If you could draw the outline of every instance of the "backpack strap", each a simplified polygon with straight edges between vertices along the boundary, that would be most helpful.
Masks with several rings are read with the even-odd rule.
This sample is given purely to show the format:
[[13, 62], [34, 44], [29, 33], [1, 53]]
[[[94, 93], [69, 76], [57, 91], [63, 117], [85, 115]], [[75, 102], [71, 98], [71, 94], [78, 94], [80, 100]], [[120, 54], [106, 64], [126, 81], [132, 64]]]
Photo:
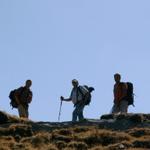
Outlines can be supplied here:
[[[84, 95], [81, 89], [81, 87], [80, 85], [77, 89], [77, 98], [79, 95], [79, 91], [82, 96], [83, 99], [84, 97]], [[78, 101], [78, 98], [77, 99]]]

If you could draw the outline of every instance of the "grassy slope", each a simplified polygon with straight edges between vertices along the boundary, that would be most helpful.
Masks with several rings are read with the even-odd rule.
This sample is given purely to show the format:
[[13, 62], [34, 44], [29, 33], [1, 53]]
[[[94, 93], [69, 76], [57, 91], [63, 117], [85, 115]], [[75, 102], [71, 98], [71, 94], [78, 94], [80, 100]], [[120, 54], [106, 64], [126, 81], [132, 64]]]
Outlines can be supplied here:
[[84, 123], [75, 125], [69, 124], [65, 127], [64, 124], [59, 124], [59, 127], [53, 128], [58, 125], [54, 123], [52, 129], [46, 125], [38, 123], [30, 122], [32, 121], [21, 120], [15, 117], [9, 116], [7, 122], [0, 125], [0, 150], [120, 150], [124, 149], [129, 150], [150, 150], [150, 127], [145, 127], [137, 126], [123, 130], [112, 130], [111, 128], [107, 129], [102, 128], [100, 124], [96, 124], [89, 123], [84, 125]]

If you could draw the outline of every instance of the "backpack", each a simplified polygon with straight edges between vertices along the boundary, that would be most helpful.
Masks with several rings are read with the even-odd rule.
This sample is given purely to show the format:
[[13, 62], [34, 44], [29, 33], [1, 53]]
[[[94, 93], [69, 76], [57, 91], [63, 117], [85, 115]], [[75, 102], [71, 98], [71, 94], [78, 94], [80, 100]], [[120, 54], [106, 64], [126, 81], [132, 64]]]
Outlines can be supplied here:
[[15, 95], [16, 89], [14, 90], [12, 90], [9, 95], [9, 97], [11, 101], [10, 102], [10, 106], [12, 106], [12, 110], [14, 108], [18, 108], [18, 105], [15, 100]]
[[83, 85], [85, 86], [82, 86], [82, 88], [84, 88], [89, 92], [87, 94], [83, 94], [82, 90], [80, 88], [81, 86], [80, 85], [78, 89], [79, 91], [82, 95], [83, 96], [83, 100], [85, 103], [83, 104], [88, 105], [91, 103], [92, 94], [91, 96], [92, 91], [96, 90], [92, 87], [88, 87], [87, 85]]
[[133, 84], [130, 82], [128, 82], [126, 83], [128, 88], [127, 89], [127, 97], [126, 98], [128, 102], [128, 105], [133, 105], [134, 107], [134, 94], [133, 89], [134, 91]]
[[[18, 108], [18, 105], [15, 99], [15, 94], [17, 90], [18, 92], [18, 89], [15, 89], [11, 91], [9, 95], [9, 97], [11, 101], [10, 102], [10, 106], [13, 108], [11, 109], [15, 108]], [[20, 90], [19, 95], [19, 96], [23, 96], [22, 95], [24, 91], [24, 87], [20, 87], [19, 90]]]

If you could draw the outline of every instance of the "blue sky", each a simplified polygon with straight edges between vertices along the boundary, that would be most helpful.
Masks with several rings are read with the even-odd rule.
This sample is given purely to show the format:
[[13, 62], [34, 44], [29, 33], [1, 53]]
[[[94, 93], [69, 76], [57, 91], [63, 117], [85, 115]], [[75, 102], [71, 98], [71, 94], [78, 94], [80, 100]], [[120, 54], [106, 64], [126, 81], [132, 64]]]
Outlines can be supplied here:
[[[93, 95], [93, 99], [91, 105], [86, 107], [85, 112], [85, 117], [90, 118], [99, 118], [101, 114], [109, 113], [113, 103], [113, 96], [112, 91], [114, 82], [113, 77], [114, 73], [119, 72], [122, 76], [122, 80], [133, 82], [135, 88], [134, 91], [136, 95], [135, 100], [135, 107], [130, 107], [128, 112], [143, 113], [149, 113], [150, 97], [149, 93], [150, 73], [148, 66], [150, 62], [149, 58], [150, 54], [150, 4], [150, 0], [72, 0], [27, 0], [23, 1], [17, 0], [0, 0], [0, 66], [1, 70], [0, 87], [0, 109], [5, 111], [11, 114], [18, 115], [17, 110], [12, 110], [9, 104], [10, 101], [8, 97], [10, 90], [17, 88], [24, 84], [26, 79], [31, 79], [33, 82], [32, 90], [34, 95], [33, 100], [30, 106], [30, 119], [37, 121], [39, 120], [48, 121], [57, 121], [60, 102], [58, 98], [62, 95], [68, 97], [72, 88], [71, 84], [71, 80], [75, 78], [78, 79], [81, 85], [85, 84], [96, 87]], [[72, 103], [68, 103], [64, 102], [62, 108], [61, 121], [71, 120], [73, 107]]]

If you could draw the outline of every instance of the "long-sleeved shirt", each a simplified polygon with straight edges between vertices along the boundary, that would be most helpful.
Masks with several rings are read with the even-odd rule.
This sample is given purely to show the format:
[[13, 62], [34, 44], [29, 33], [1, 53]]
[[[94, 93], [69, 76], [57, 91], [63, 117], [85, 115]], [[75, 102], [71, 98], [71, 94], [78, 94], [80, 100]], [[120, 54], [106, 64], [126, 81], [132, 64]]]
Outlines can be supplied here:
[[118, 83], [114, 85], [114, 99], [115, 103], [119, 103], [124, 97], [125, 99], [125, 97], [127, 94], [127, 85], [124, 83]]

